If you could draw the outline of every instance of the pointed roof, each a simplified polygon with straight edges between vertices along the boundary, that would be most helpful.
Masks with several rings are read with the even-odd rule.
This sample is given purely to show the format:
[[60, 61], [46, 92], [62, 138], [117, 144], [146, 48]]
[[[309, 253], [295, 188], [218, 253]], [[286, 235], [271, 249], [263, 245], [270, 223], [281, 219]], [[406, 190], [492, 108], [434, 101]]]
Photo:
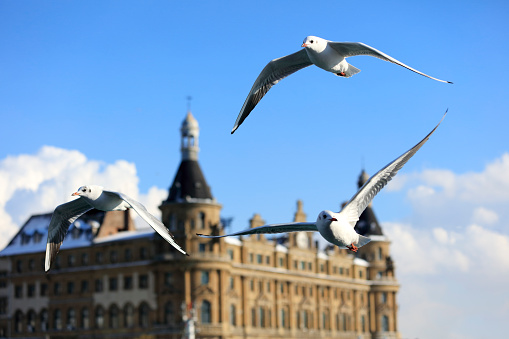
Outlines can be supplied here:
[[[363, 212], [360, 216], [358, 221], [355, 227], [355, 231], [361, 235], [365, 236], [374, 235], [383, 235], [382, 229], [376, 217], [372, 207], [372, 203], [370, 203]], [[369, 180], [369, 176], [363, 169], [358, 180], [358, 188], [360, 188]]]
[[196, 199], [205, 200], [214, 200], [208, 185], [198, 162], [199, 127], [197, 121], [189, 111], [180, 128], [181, 136], [181, 152], [182, 158], [181, 162], [169, 191], [168, 197], [163, 203], [185, 202]]

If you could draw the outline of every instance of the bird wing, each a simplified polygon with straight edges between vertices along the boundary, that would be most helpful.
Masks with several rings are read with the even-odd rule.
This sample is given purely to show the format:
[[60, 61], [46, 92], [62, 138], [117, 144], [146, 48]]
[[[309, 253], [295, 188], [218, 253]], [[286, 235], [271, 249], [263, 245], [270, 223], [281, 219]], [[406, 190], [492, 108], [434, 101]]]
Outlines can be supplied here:
[[348, 204], [344, 207], [340, 213], [345, 214], [352, 227], [354, 227], [360, 216], [367, 206], [376, 195], [397, 173], [418, 150], [422, 147], [437, 128], [445, 117], [447, 110], [440, 121], [430, 133], [416, 145], [379, 171], [368, 180], [351, 199]]
[[68, 231], [69, 226], [78, 218], [86, 212], [94, 208], [84, 200], [84, 199], [79, 198], [63, 204], [56, 207], [54, 211], [49, 225], [45, 261], [45, 272], [49, 271], [51, 265], [56, 257]]
[[299, 70], [312, 65], [305, 49], [303, 49], [295, 53], [270, 61], [261, 72], [252, 87], [243, 105], [237, 118], [231, 133], [233, 134], [272, 86], [276, 84], [284, 78]]
[[383, 60], [399, 65], [419, 74], [432, 79], [435, 80], [446, 83], [453, 83], [436, 78], [432, 77], [413, 68], [382, 52], [374, 48], [363, 43], [357, 42], [334, 42], [328, 41], [329, 45], [335, 50], [343, 56], [348, 57], [360, 55], [366, 55], [376, 57]]
[[148, 212], [144, 205], [122, 193], [109, 191], [103, 191], [103, 193], [115, 195], [123, 200], [143, 219], [158, 233], [167, 241], [180, 252], [186, 255], [188, 255], [175, 241], [173, 235], [163, 223]]
[[199, 236], [209, 238], [218, 238], [230, 236], [246, 235], [255, 234], [270, 234], [291, 232], [308, 231], [318, 231], [316, 223], [312, 222], [294, 222], [296, 223], [274, 224], [270, 224], [253, 228], [238, 232], [225, 235], [216, 236], [197, 234]]

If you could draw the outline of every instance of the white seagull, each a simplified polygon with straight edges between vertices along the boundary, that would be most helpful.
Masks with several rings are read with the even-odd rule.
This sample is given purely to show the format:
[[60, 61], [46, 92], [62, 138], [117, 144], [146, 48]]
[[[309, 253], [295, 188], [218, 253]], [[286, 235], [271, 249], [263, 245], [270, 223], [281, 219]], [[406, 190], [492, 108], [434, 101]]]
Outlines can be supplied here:
[[78, 196], [78, 199], [57, 206], [52, 216], [48, 230], [48, 234], [45, 263], [45, 271], [47, 272], [56, 256], [70, 226], [75, 220], [88, 211], [94, 208], [103, 211], [123, 211], [131, 208], [139, 214], [148, 224], [181, 253], [188, 255], [175, 241], [172, 235], [163, 223], [150, 214], [142, 204], [122, 193], [104, 190], [103, 187], [95, 185], [81, 186], [72, 196]]
[[367, 206], [375, 196], [397, 173], [404, 165], [424, 144], [434, 132], [440, 124], [447, 113], [447, 110], [440, 122], [436, 126], [428, 135], [412, 148], [390, 163], [370, 178], [349, 201], [340, 212], [336, 213], [326, 210], [319, 213], [316, 222], [299, 222], [280, 224], [271, 224], [253, 228], [231, 234], [215, 236], [196, 234], [203, 237], [216, 238], [230, 236], [256, 234], [268, 234], [292, 232], [305, 231], [318, 231], [323, 238], [329, 242], [343, 249], [347, 248], [353, 252], [357, 252], [358, 248], [368, 243], [371, 239], [358, 234], [354, 228], [360, 216]]
[[314, 36], [307, 36], [302, 45], [303, 49], [295, 53], [270, 61], [261, 72], [252, 87], [241, 109], [233, 128], [231, 132], [233, 134], [272, 86], [276, 84], [284, 78], [297, 71], [313, 64], [327, 71], [342, 77], [348, 78], [361, 71], [347, 62], [346, 58], [351, 56], [364, 55], [372, 56], [401, 66], [426, 77], [445, 83], [453, 83], [451, 82], [437, 79], [410, 67], [403, 63], [380, 51], [363, 43], [357, 42], [335, 42], [327, 40]]

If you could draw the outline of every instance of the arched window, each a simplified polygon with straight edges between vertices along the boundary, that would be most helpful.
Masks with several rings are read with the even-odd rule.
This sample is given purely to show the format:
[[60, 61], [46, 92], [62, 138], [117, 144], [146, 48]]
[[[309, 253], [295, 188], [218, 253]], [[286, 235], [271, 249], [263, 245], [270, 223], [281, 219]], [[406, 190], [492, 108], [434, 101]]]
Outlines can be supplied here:
[[125, 327], [130, 328], [134, 327], [134, 308], [131, 304], [127, 304], [124, 308], [124, 323]]
[[29, 310], [27, 316], [27, 331], [31, 333], [35, 331], [36, 321], [36, 314], [34, 310]]
[[69, 308], [67, 312], [67, 321], [66, 326], [68, 330], [72, 330], [76, 328], [76, 316], [75, 311], [73, 308]]
[[48, 311], [45, 309], [43, 309], [40, 314], [41, 331], [45, 332], [46, 331], [49, 329], [48, 315]]
[[103, 306], [97, 306], [95, 312], [95, 326], [100, 329], [104, 327], [104, 311], [102, 307]]
[[387, 332], [389, 331], [389, 319], [387, 315], [383, 315], [382, 318], [382, 331]]
[[200, 315], [201, 323], [206, 324], [212, 323], [211, 322], [211, 305], [209, 301], [205, 300], [202, 302], [201, 309], [201, 313]]
[[119, 311], [117, 306], [115, 305], [111, 305], [109, 311], [109, 327], [115, 329], [119, 327]]
[[89, 312], [88, 308], [83, 308], [81, 312], [81, 328], [83, 329], [87, 329], [90, 327], [89, 320]]
[[54, 312], [54, 329], [57, 330], [61, 330], [62, 328], [62, 316], [61, 311], [60, 309], [56, 309]]
[[173, 303], [170, 301], [166, 303], [164, 309], [165, 315], [164, 320], [165, 318], [165, 324], [169, 325], [175, 323], [174, 314], [174, 310]]
[[230, 323], [232, 326], [236, 326], [236, 308], [234, 304], [231, 304], [230, 307]]
[[143, 328], [145, 328], [149, 326], [149, 316], [150, 308], [147, 303], [142, 303], [139, 308], [139, 326]]
[[366, 324], [365, 317], [363, 314], [361, 317], [361, 330], [362, 332], [366, 332]]
[[20, 310], [16, 311], [14, 319], [15, 319], [15, 332], [20, 333], [23, 331], [23, 314]]

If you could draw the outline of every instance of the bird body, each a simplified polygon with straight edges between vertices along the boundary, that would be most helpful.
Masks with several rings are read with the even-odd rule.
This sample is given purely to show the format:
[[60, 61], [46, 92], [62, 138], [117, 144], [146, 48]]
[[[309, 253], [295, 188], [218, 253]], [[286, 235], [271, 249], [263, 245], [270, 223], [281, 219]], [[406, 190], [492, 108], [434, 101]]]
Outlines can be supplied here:
[[314, 36], [307, 36], [301, 46], [305, 48], [292, 54], [270, 61], [261, 72], [255, 81], [241, 109], [231, 132], [233, 134], [270, 89], [270, 88], [281, 80], [297, 71], [313, 64], [322, 69], [342, 77], [348, 78], [360, 72], [360, 70], [346, 61], [346, 58], [361, 55], [366, 55], [378, 58], [406, 68], [421, 75], [440, 82], [451, 83], [451, 82], [432, 77], [413, 68], [378, 50], [361, 42], [336, 42], [327, 40]]
[[128, 209], [132, 209], [138, 213], [152, 228], [181, 253], [188, 255], [174, 240], [173, 236], [162, 222], [149, 213], [142, 204], [122, 193], [104, 190], [103, 187], [95, 185], [81, 186], [72, 196], [78, 196], [79, 198], [56, 207], [48, 228], [48, 237], [46, 249], [45, 271], [49, 270], [67, 233], [68, 228], [75, 220], [88, 211], [94, 208], [103, 211], [124, 211]]

